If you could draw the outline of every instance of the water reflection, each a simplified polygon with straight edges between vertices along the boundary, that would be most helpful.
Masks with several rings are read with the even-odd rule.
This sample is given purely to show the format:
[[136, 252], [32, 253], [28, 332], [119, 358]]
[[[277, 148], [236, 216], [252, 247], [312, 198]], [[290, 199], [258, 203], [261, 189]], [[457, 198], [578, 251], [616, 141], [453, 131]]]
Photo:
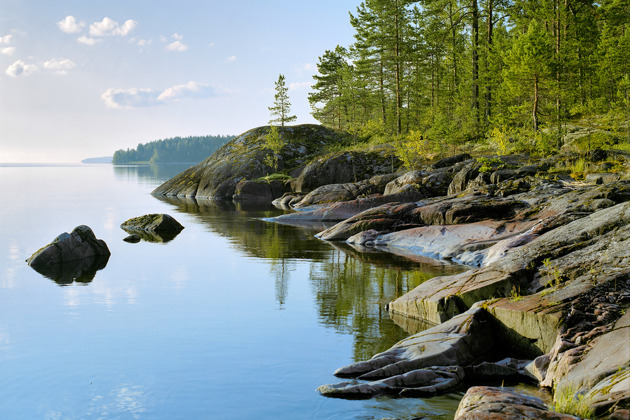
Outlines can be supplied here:
[[97, 271], [101, 270], [105, 268], [110, 256], [93, 256], [84, 258], [80, 260], [70, 261], [63, 264], [58, 264], [47, 266], [44, 265], [35, 267], [30, 266], [36, 271], [43, 276], [53, 280], [58, 284], [62, 286], [72, 285], [73, 283], [88, 284], [93, 281]]
[[279, 309], [283, 309], [288, 298], [291, 273], [299, 260], [309, 261], [309, 279], [314, 296], [320, 323], [341, 333], [353, 335], [354, 341], [354, 360], [363, 360], [389, 348], [393, 344], [424, 327], [417, 323], [401, 322], [397, 325], [390, 317], [385, 305], [430, 278], [464, 271], [461, 267], [426, 258], [411, 259], [372, 249], [359, 250], [343, 243], [321, 241], [313, 236], [319, 228], [307, 225], [298, 227], [268, 222], [262, 220], [283, 213], [272, 206], [207, 200], [183, 199], [171, 197], [155, 197], [172, 205], [180, 212], [191, 214], [210, 231], [228, 238], [235, 248], [248, 256], [266, 260], [275, 283], [276, 301]]
[[171, 241], [177, 237], [181, 232], [156, 232], [130, 228], [122, 227], [123, 230], [132, 236], [138, 236], [138, 241], [123, 239], [129, 242], [137, 242], [141, 240], [152, 243], [167, 243]]
[[160, 184], [170, 179], [192, 166], [191, 164], [144, 164], [140, 165], [113, 165], [113, 170], [116, 178], [127, 181], [137, 182], [138, 181], [143, 184]]

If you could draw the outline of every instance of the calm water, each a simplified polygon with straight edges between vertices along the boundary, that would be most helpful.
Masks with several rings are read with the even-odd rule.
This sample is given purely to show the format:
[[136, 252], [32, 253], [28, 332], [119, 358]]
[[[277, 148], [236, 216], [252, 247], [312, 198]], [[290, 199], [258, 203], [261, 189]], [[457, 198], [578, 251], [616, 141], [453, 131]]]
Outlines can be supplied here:
[[[390, 319], [383, 305], [428, 278], [460, 269], [376, 253], [358, 253], [347, 246], [322, 242], [313, 237], [315, 230], [274, 224], [260, 219], [281, 213], [273, 208], [238, 206], [223, 203], [161, 200], [149, 195], [153, 188], [184, 168], [175, 166], [149, 167], [114, 167], [110, 165], [40, 166], [0, 165], [0, 187], [4, 194], [0, 211], [0, 419], [88, 419], [92, 418], [185, 419], [379, 419], [386, 417], [451, 418], [461, 393], [426, 400], [381, 398], [365, 401], [349, 401], [323, 398], [314, 391], [319, 385], [339, 381], [331, 374], [339, 367], [382, 351], [409, 334]], [[56, 236], [81, 224], [91, 226], [97, 237], [106, 241], [112, 253], [106, 267], [91, 278], [64, 286], [33, 271], [24, 260]], [[119, 224], [131, 217], [159, 212], [170, 213], [186, 227], [179, 236], [167, 243], [127, 244]]]

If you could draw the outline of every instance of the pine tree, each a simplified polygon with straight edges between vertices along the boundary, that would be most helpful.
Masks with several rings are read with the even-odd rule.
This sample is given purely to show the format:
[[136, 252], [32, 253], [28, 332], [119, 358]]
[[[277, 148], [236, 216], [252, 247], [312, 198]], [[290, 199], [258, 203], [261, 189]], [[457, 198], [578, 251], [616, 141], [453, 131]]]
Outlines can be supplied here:
[[288, 92], [285, 82], [285, 75], [280, 74], [276, 83], [275, 84], [275, 88], [274, 105], [268, 108], [271, 113], [271, 116], [277, 118], [273, 118], [268, 122], [271, 124], [278, 123], [282, 126], [289, 122], [295, 121], [298, 118], [294, 115], [290, 115], [290, 109], [291, 105], [289, 101]]

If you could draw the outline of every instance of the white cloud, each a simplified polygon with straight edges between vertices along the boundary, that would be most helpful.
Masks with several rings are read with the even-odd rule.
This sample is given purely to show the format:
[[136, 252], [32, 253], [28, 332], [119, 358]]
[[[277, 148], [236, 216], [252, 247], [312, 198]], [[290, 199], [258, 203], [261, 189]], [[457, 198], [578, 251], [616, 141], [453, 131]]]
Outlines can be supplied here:
[[[10, 56], [14, 54], [16, 50], [16, 48], [12, 46], [7, 46], [5, 47], [0, 49], [0, 53], [4, 55]], [[12, 36], [13, 35], [9, 34], [8, 35], [0, 36], [0, 46], [3, 45], [7, 45], [11, 44]]]
[[77, 42], [90, 46], [92, 46], [96, 44], [98, 42], [100, 42], [100, 40], [97, 40], [97, 39], [85, 36], [82, 36], [77, 39]]
[[68, 34], [77, 33], [81, 32], [86, 23], [82, 22], [78, 22], [75, 17], [69, 15], [57, 23], [58, 26], [61, 31]]
[[226, 61], [230, 63], [231, 62], [235, 62], [237, 59], [237, 57], [235, 56], [231, 56], [226, 58]]
[[152, 44], [153, 40], [149, 39], [150, 40], [142, 39], [137, 39], [139, 40], [135, 40], [136, 45], [143, 47], [148, 46]]
[[214, 96], [214, 90], [207, 85], [200, 83], [191, 81], [186, 84], [170, 87], [164, 90], [157, 98], [159, 101], [170, 102], [178, 101], [185, 98], [203, 98], [205, 97]]
[[315, 69], [315, 67], [313, 63], [307, 63], [303, 66], [303, 70], [307, 71], [311, 71]]
[[109, 89], [101, 96], [107, 107], [119, 109], [124, 108], [138, 108], [155, 106], [177, 102], [183, 99], [194, 98], [208, 98], [216, 95], [215, 90], [206, 84], [191, 81], [187, 84], [170, 87], [162, 91], [154, 89], [139, 89], [135, 88], [127, 89]]
[[181, 41], [177, 40], [167, 45], [165, 48], [168, 51], [185, 52], [188, 48], [189, 47], [181, 42]]
[[[164, 48], [168, 51], [185, 52], [188, 48], [188, 46], [181, 42], [184, 36], [177, 33], [173, 33], [172, 37], [175, 41], [171, 42]], [[162, 41], [164, 42], [168, 42], [167, 38], [162, 37]]]
[[119, 23], [108, 17], [104, 17], [101, 22], [95, 22], [89, 26], [89, 34], [94, 37], [115, 36], [127, 36], [137, 25], [137, 21], [130, 19], [126, 21], [120, 26]]
[[302, 89], [309, 88], [312, 86], [312, 82], [299, 82], [295, 83], [290, 83], [289, 86], [289, 90], [292, 91], [300, 90]]
[[56, 74], [63, 75], [67, 74], [67, 72], [75, 67], [76, 65], [74, 62], [68, 59], [52, 59], [44, 63], [44, 67], [49, 70], [55, 71]]
[[14, 54], [16, 50], [16, 48], [14, 47], [5, 47], [0, 50], [0, 53], [4, 55], [10, 56]]
[[210, 42], [209, 44], [209, 48], [210, 46], [211, 48], [215, 46], [215, 42]]
[[21, 60], [17, 60], [17, 61], [10, 65], [7, 69], [6, 74], [12, 77], [17, 77], [22, 75], [27, 76], [31, 74], [37, 70], [37, 68], [35, 65], [26, 63]]

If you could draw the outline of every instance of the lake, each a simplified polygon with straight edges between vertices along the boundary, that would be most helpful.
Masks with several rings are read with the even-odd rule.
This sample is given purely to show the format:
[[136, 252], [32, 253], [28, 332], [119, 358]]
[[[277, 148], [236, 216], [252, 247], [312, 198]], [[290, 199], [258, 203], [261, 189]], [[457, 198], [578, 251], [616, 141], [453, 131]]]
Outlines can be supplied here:
[[[408, 332], [392, 321], [383, 306], [432, 276], [458, 272], [462, 268], [422, 259], [414, 261], [382, 253], [361, 253], [341, 243], [327, 243], [314, 238], [317, 228], [284, 226], [262, 220], [283, 213], [270, 206], [252, 206], [206, 201], [159, 199], [149, 194], [155, 187], [185, 168], [180, 166], [44, 165], [0, 165], [0, 186], [4, 192], [0, 222], [0, 419], [251, 419], [312, 419], [451, 418], [463, 393], [427, 399], [399, 399], [387, 397], [358, 401], [322, 398], [315, 390], [319, 385], [341, 381], [332, 375], [335, 369], [381, 352], [422, 326], [406, 325]], [[98, 238], [105, 240], [112, 254], [106, 266], [92, 277], [57, 282], [37, 273], [24, 262], [34, 251], [82, 223], [91, 227]], [[127, 219], [150, 213], [168, 213], [186, 227], [173, 241], [130, 244], [123, 241], [127, 234], [118, 226]]]

